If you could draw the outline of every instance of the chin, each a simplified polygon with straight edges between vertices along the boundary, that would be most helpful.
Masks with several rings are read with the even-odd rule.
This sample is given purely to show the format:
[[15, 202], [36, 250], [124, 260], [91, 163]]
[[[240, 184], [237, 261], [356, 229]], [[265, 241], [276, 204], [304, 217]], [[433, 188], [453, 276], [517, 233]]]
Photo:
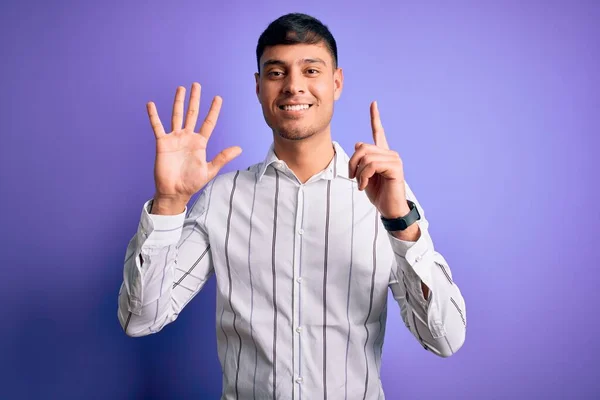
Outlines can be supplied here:
[[317, 132], [308, 128], [294, 128], [290, 129], [280, 128], [275, 130], [276, 134], [281, 137], [285, 139], [294, 141], [301, 140], [308, 138], [312, 136]]

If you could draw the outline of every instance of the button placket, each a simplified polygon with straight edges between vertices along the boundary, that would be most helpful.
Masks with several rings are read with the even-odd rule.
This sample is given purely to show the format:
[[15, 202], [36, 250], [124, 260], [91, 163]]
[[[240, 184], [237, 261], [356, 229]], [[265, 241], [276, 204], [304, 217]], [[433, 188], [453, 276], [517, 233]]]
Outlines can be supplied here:
[[296, 339], [294, 341], [293, 351], [295, 355], [294, 359], [293, 374], [296, 375], [295, 383], [296, 381], [295, 390], [300, 390], [300, 386], [303, 382], [300, 367], [303, 364], [301, 360], [302, 356], [300, 350], [302, 346], [300, 343], [302, 339], [301, 333], [303, 329], [301, 325], [302, 324], [301, 317], [302, 314], [301, 309], [302, 306], [301, 301], [302, 297], [301, 290], [301, 283], [303, 279], [301, 275], [302, 269], [302, 242], [304, 231], [303, 227], [304, 211], [304, 186], [301, 184], [298, 188], [297, 194], [296, 225], [296, 233], [293, 240], [295, 241], [294, 268], [293, 274], [296, 285], [294, 299], [295, 306], [293, 311], [294, 315], [294, 320], [296, 325], [295, 330]]

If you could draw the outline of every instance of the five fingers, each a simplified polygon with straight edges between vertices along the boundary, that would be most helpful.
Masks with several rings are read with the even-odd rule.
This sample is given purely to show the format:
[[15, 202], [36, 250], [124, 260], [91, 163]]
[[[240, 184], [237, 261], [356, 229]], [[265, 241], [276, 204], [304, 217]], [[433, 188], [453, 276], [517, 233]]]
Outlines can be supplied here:
[[[197, 123], [199, 112], [201, 93], [201, 85], [195, 81], [192, 85], [188, 109], [183, 127], [184, 103], [186, 89], [182, 86], [177, 88], [174, 101], [171, 122], [171, 132], [180, 131], [182, 128], [189, 132], [193, 132]], [[216, 96], [213, 100], [207, 116], [198, 132], [207, 139], [209, 138], [216, 125], [222, 104], [222, 97]], [[154, 102], [147, 102], [147, 110], [152, 128], [156, 138], [166, 134], [162, 123], [160, 119]]]

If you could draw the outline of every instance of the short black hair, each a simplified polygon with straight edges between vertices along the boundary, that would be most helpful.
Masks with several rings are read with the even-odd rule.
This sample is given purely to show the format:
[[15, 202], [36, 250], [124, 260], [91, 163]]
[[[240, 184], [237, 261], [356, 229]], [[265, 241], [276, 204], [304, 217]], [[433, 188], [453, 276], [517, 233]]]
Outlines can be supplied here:
[[315, 17], [300, 13], [290, 13], [280, 17], [269, 24], [265, 31], [260, 35], [256, 49], [258, 71], [260, 74], [260, 59], [266, 47], [284, 44], [288, 45], [297, 44], [316, 44], [323, 41], [332, 56], [334, 63], [334, 68], [337, 68], [338, 62], [337, 46], [335, 40], [328, 27]]

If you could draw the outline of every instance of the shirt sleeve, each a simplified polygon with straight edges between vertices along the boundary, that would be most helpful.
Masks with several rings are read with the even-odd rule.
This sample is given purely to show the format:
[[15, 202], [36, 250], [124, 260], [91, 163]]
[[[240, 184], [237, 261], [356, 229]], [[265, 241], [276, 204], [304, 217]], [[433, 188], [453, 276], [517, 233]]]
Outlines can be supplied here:
[[208, 198], [212, 189], [212, 182], [207, 185], [191, 208], [186, 207], [182, 213], [177, 215], [158, 215], [150, 214], [151, 200], [147, 201], [143, 207], [137, 231], [128, 244], [124, 264], [123, 279], [118, 298], [118, 317], [122, 327], [128, 336], [143, 336], [158, 332], [166, 325], [174, 321], [185, 306], [202, 288], [214, 272], [208, 237], [205, 227], [205, 223], [208, 212]]
[[[415, 203], [421, 216], [420, 220], [416, 222], [419, 226], [421, 233], [417, 242], [409, 242], [398, 239], [388, 232], [389, 239], [395, 255], [395, 263], [392, 267], [389, 284], [394, 298], [399, 304], [402, 318], [406, 326], [424, 348], [442, 357], [450, 356], [460, 349], [465, 341], [466, 329], [466, 310], [465, 301], [458, 286], [454, 281], [449, 265], [441, 254], [435, 250], [428, 228], [429, 224], [422, 208], [407, 183], [406, 186], [407, 199]], [[429, 299], [424, 298], [421, 283], [425, 284], [429, 289]]]

